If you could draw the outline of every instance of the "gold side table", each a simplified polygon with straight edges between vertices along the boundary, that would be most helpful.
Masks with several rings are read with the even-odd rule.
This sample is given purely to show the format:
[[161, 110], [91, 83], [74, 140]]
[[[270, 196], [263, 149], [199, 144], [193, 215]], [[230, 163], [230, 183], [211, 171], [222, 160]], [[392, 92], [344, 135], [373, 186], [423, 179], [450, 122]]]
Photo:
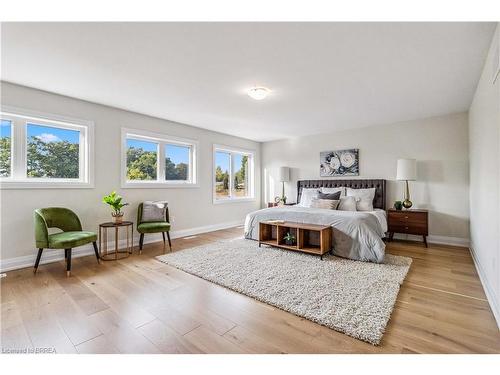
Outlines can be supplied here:
[[[133, 246], [133, 222], [129, 221], [124, 221], [120, 223], [108, 222], [99, 224], [99, 241], [100, 259], [106, 261], [113, 260], [117, 260], [126, 258], [132, 254]], [[108, 228], [114, 228], [114, 242], [115, 240], [114, 252], [108, 253]], [[125, 250], [119, 250], [119, 241], [118, 236], [120, 228], [124, 228], [126, 232], [126, 246]]]

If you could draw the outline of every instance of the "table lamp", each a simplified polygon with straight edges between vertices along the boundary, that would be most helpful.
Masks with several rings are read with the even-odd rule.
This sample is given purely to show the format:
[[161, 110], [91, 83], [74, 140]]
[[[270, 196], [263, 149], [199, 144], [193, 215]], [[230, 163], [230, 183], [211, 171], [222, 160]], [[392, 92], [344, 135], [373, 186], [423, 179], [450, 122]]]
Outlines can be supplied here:
[[283, 203], [284, 204], [286, 203], [285, 188], [284, 184], [285, 182], [289, 182], [290, 178], [290, 168], [288, 167], [280, 167], [279, 170], [279, 181], [282, 182], [282, 193], [281, 200]]
[[409, 186], [408, 181], [412, 181], [416, 180], [416, 159], [397, 159], [397, 175], [396, 180], [402, 180], [406, 182], [405, 197], [404, 196], [403, 206], [408, 210], [412, 205], [410, 198]]

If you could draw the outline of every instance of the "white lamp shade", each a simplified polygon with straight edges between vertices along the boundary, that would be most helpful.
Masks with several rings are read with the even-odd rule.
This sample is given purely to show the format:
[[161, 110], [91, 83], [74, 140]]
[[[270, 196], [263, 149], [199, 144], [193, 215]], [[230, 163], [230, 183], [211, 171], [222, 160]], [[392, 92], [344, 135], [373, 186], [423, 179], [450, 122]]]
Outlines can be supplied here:
[[397, 162], [397, 174], [396, 179], [399, 180], [416, 180], [416, 160], [414, 159], [398, 159]]
[[290, 179], [290, 168], [288, 167], [280, 167], [279, 170], [279, 181], [282, 182], [288, 182]]

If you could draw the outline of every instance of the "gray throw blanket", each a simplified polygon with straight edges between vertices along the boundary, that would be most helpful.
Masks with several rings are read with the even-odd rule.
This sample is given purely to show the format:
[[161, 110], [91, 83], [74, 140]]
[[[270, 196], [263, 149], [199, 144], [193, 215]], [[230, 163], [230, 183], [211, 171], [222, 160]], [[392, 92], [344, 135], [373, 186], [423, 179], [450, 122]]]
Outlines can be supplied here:
[[258, 210], [247, 215], [245, 222], [245, 238], [250, 239], [258, 240], [259, 222], [267, 220], [283, 220], [293, 222], [324, 225], [329, 225], [332, 227], [333, 239], [333, 254], [342, 257], [357, 260], [381, 263], [384, 261], [385, 249], [385, 245], [381, 238], [385, 235], [380, 223], [374, 215], [368, 212], [344, 211], [314, 208], [307, 208], [295, 206], [285, 206]]

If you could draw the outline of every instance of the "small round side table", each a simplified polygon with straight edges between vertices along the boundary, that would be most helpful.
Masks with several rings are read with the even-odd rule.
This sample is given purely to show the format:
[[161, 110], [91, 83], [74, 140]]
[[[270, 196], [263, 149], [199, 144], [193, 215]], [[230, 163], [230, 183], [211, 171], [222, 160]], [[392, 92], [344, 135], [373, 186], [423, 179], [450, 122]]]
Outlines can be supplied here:
[[[133, 222], [129, 221], [124, 221], [120, 223], [111, 222], [107, 222], [99, 224], [99, 241], [100, 259], [105, 261], [112, 260], [117, 260], [126, 258], [132, 253], [133, 245]], [[113, 227], [115, 232], [114, 235], [115, 247], [113, 253], [108, 253], [108, 229]], [[126, 232], [126, 246], [125, 250], [119, 250], [119, 241], [118, 236], [120, 228], [124, 228]]]

